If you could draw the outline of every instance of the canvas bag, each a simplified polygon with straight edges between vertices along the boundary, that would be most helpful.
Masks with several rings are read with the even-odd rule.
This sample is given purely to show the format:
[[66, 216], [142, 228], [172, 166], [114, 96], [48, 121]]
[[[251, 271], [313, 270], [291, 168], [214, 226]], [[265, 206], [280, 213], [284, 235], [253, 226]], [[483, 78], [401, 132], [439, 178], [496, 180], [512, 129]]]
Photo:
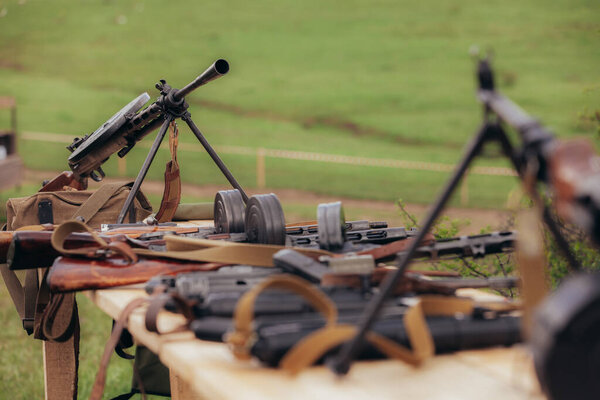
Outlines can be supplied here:
[[[24, 226], [45, 223], [57, 224], [80, 216], [91, 227], [99, 228], [101, 223], [114, 223], [129, 193], [132, 183], [113, 183], [104, 185], [95, 191], [74, 191], [40, 192], [28, 197], [10, 199], [7, 203], [7, 230], [14, 230]], [[37, 270], [31, 270], [27, 271], [23, 285], [14, 273], [4, 263], [0, 269], [10, 295], [22, 320], [24, 328], [28, 334], [34, 333], [35, 338], [47, 340], [66, 341], [72, 332], [71, 326], [74, 321], [63, 331], [60, 326], [58, 336], [44, 334], [44, 326], [39, 325], [47, 318], [43, 312], [49, 300], [49, 294], [44, 284], [40, 290]], [[134, 202], [130, 215], [135, 217], [133, 222], [141, 220], [152, 213], [151, 205], [140, 190]], [[67, 303], [75, 303], [73, 295], [69, 293]], [[62, 308], [71, 308], [65, 304]], [[74, 310], [73, 319], [77, 318]]]
[[[86, 224], [93, 228], [99, 228], [102, 223], [115, 223], [123, 205], [129, 193], [132, 183], [113, 183], [104, 185], [95, 191], [75, 191], [39, 192], [31, 196], [20, 198], [13, 198], [8, 200], [6, 208], [7, 218], [6, 230], [14, 230], [27, 225], [35, 225], [47, 223], [59, 224], [70, 219], [81, 217]], [[144, 194], [140, 190], [135, 197], [129, 222], [141, 221], [152, 213], [152, 208]]]

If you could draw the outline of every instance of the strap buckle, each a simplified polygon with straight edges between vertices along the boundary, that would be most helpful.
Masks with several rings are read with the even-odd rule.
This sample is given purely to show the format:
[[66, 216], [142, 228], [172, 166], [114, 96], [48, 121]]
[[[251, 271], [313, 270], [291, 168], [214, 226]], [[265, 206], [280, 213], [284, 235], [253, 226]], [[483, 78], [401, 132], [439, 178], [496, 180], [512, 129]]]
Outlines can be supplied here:
[[257, 342], [258, 338], [257, 334], [254, 332], [246, 332], [237, 330], [235, 331], [226, 333], [224, 338], [230, 349], [233, 353], [236, 358], [243, 360], [247, 360], [251, 359], [250, 351], [253, 345]]
[[34, 327], [34, 318], [22, 318], [22, 322], [23, 328], [27, 333], [29, 335], [31, 335], [33, 333]]

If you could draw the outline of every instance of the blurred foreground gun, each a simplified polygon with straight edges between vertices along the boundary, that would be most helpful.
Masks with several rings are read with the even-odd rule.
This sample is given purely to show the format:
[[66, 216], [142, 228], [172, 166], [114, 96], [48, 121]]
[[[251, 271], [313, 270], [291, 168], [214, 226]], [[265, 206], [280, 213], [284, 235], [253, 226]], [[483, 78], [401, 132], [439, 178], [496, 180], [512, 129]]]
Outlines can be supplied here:
[[[368, 332], [375, 323], [385, 299], [391, 296], [417, 252], [418, 244], [429, 231], [472, 162], [481, 152], [484, 145], [489, 142], [496, 142], [513, 165], [524, 183], [528, 194], [543, 208], [543, 219], [572, 270], [580, 270], [579, 266], [548, 207], [541, 199], [535, 185], [537, 181], [546, 182], [554, 195], [554, 203], [561, 216], [588, 232], [596, 244], [600, 244], [600, 170], [600, 159], [593, 150], [590, 144], [580, 140], [562, 142], [556, 139], [544, 128], [515, 104], [495, 90], [494, 75], [488, 59], [479, 59], [477, 73], [479, 88], [478, 95], [484, 106], [484, 122], [467, 147], [462, 159], [421, 225], [421, 230], [408, 250], [406, 256], [398, 261], [398, 269], [386, 277], [381, 285], [381, 290], [365, 309], [355, 335], [328, 364], [336, 374], [345, 374], [349, 371], [352, 361], [360, 352]], [[514, 146], [505, 130], [507, 125], [520, 133], [520, 145]]]
[[516, 104], [495, 90], [494, 77], [488, 60], [481, 60], [478, 69], [480, 87], [478, 92], [478, 96], [488, 113], [497, 116], [500, 121], [511, 127], [520, 134], [522, 143], [511, 156], [516, 157], [516, 165], [522, 176], [536, 179], [548, 185], [553, 196], [553, 204], [560, 217], [584, 230], [596, 244], [600, 246], [600, 157], [589, 140], [582, 138], [566, 140], [556, 139], [553, 134]]

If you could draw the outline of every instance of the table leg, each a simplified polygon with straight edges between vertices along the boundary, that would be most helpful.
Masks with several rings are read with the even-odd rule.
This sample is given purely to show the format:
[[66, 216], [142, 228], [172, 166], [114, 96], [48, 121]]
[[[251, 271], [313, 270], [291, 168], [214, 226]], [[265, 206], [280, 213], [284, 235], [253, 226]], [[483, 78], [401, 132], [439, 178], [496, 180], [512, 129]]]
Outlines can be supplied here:
[[[80, 335], [78, 321], [77, 326], [71, 338], [64, 342], [57, 342], [43, 341], [43, 352], [45, 395], [45, 400], [54, 400], [77, 399], [78, 379], [79, 345]], [[57, 312], [55, 316], [54, 324], [61, 326], [65, 326], [69, 324], [71, 317], [70, 313]], [[44, 274], [42, 270], [38, 270], [40, 277], [42, 283]]]

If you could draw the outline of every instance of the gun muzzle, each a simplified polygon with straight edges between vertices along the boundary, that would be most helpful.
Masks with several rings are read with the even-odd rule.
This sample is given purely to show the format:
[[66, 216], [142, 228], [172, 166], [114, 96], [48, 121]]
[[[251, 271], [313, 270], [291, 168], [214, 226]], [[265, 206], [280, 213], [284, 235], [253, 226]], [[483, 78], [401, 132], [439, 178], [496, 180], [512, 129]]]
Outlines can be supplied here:
[[197, 88], [215, 79], [220, 77], [225, 74], [229, 71], [229, 65], [227, 61], [223, 59], [218, 59], [206, 70], [201, 74], [193, 81], [181, 89], [176, 92], [173, 97], [177, 102], [186, 96], [191, 92]]

